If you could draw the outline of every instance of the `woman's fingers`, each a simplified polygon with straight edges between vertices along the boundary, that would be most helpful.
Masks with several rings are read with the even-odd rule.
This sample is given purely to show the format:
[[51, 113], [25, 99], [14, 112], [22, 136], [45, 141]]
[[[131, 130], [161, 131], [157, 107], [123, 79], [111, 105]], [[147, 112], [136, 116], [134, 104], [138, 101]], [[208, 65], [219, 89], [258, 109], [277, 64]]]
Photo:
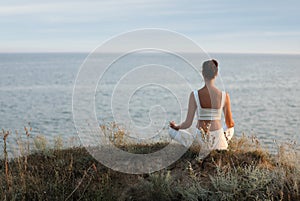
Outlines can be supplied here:
[[179, 130], [178, 127], [174, 121], [171, 121], [170, 123], [170, 127], [176, 130]]
[[171, 121], [170, 124], [171, 127], [175, 127], [176, 125], [177, 124], [173, 121]]

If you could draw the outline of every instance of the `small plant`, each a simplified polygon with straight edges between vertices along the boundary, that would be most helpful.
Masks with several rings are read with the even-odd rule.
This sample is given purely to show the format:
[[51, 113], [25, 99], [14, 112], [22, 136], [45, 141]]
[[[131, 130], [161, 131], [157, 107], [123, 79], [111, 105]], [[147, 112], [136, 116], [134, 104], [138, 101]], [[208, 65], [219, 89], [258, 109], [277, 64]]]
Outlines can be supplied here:
[[63, 148], [63, 140], [61, 136], [59, 136], [55, 138], [54, 141], [54, 148], [55, 150], [59, 150]]
[[107, 125], [100, 125], [100, 127], [110, 142], [112, 142], [114, 145], [119, 146], [125, 145], [125, 130], [123, 129], [118, 125], [114, 122], [112, 122]]
[[5, 177], [7, 189], [9, 191], [11, 191], [11, 184], [12, 186], [11, 176], [9, 168], [9, 164], [7, 148], [7, 139], [10, 134], [10, 131], [4, 131], [2, 128], [3, 142], [3, 151], [4, 155]]
[[45, 137], [45, 136], [40, 135], [34, 138], [34, 144], [37, 150], [43, 152], [45, 152], [47, 148], [47, 141]]
[[138, 183], [132, 188], [130, 190], [130, 195], [126, 195], [124, 199], [125, 200], [137, 200], [150, 200], [148, 201], [164, 200], [168, 201], [169, 200], [175, 200], [176, 196], [176, 188], [171, 184], [173, 184], [173, 180], [169, 171], [165, 172], [161, 172], [150, 174], [148, 178], [147, 179], [141, 178], [140, 179]]

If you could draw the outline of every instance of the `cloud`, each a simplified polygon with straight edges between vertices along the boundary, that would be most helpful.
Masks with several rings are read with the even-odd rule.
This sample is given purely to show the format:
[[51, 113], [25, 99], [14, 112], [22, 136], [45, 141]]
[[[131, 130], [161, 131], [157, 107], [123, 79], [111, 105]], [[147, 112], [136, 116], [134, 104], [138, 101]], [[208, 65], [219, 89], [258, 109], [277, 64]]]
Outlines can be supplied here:
[[100, 14], [105, 13], [109, 14], [112, 16], [119, 13], [112, 13], [113, 11], [147, 9], [153, 7], [160, 7], [165, 3], [160, 3], [160, 1], [156, 0], [151, 1], [151, 3], [146, 3], [142, 1], [132, 0], [124, 0], [122, 1], [84, 1], [86, 2], [78, 1], [74, 1], [70, 2], [64, 1], [65, 2], [42, 3], [35, 3], [20, 5], [2, 5], [0, 8], [0, 15], [3, 16], [30, 14], [43, 13], [41, 14], [54, 13], [68, 13], [72, 14], [77, 13], [96, 13]]

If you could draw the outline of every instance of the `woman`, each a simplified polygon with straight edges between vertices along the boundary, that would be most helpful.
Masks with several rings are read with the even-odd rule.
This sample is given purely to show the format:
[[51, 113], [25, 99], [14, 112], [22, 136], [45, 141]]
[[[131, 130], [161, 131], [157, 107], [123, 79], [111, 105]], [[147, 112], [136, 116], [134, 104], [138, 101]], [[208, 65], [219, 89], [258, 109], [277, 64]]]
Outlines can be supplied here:
[[[202, 74], [205, 82], [205, 86], [199, 90], [195, 90], [190, 94], [188, 108], [187, 116], [185, 121], [178, 125], [173, 121], [170, 122], [170, 134], [172, 138], [184, 144], [182, 139], [188, 136], [179, 136], [183, 134], [186, 135], [186, 133], [178, 132], [179, 129], [185, 129], [189, 128], [192, 124], [194, 117], [196, 109], [197, 111], [197, 134], [196, 136], [202, 143], [205, 142], [209, 150], [226, 150], [228, 146], [227, 140], [230, 140], [234, 132], [234, 122], [232, 118], [231, 108], [230, 103], [230, 99], [229, 94], [219, 90], [215, 85], [215, 80], [218, 73], [218, 62], [215, 60], [208, 60], [203, 63], [202, 70]], [[228, 129], [227, 129], [225, 133], [222, 127], [221, 119], [222, 111], [223, 111], [225, 118], [225, 122]]]

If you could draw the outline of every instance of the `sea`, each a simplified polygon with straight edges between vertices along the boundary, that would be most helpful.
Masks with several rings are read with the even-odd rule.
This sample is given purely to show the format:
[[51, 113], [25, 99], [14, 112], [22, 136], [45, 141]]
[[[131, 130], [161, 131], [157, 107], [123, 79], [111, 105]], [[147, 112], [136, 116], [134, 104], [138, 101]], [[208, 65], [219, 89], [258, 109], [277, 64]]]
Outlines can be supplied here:
[[[89, 136], [80, 128], [89, 124], [80, 124], [82, 116], [82, 122], [91, 118], [100, 125], [110, 125], [114, 122], [127, 132], [130, 137], [146, 140], [161, 139], [168, 139], [168, 123], [172, 120], [178, 123], [182, 122], [186, 116], [189, 96], [192, 90], [201, 88], [204, 84], [201, 74], [201, 66], [194, 66], [180, 57], [168, 54], [154, 54], [148, 53], [131, 54], [114, 60], [114, 53], [109, 53], [104, 57], [98, 59], [90, 58], [88, 53], [0, 53], [0, 128], [4, 131], [11, 131], [7, 143], [12, 145], [16, 144], [16, 136], [25, 136], [25, 128], [31, 128], [30, 137], [44, 136], [50, 142], [59, 137], [71, 144], [80, 145], [82, 136]], [[272, 150], [276, 149], [277, 143], [285, 142], [300, 143], [300, 55], [276, 54], [256, 54], [210, 53], [208, 57], [217, 59], [219, 63], [219, 72], [216, 83], [219, 88], [229, 93], [231, 100], [231, 107], [235, 125], [235, 135], [255, 136], [266, 146]], [[105, 59], [112, 60], [109, 66], [103, 66]], [[92, 115], [85, 114], [93, 110]], [[92, 110], [83, 111], [85, 107]], [[196, 60], [198, 55], [192, 55]], [[203, 62], [200, 56], [199, 63]], [[82, 108], [76, 109], [79, 104]], [[3, 136], [0, 142], [3, 145]]]

